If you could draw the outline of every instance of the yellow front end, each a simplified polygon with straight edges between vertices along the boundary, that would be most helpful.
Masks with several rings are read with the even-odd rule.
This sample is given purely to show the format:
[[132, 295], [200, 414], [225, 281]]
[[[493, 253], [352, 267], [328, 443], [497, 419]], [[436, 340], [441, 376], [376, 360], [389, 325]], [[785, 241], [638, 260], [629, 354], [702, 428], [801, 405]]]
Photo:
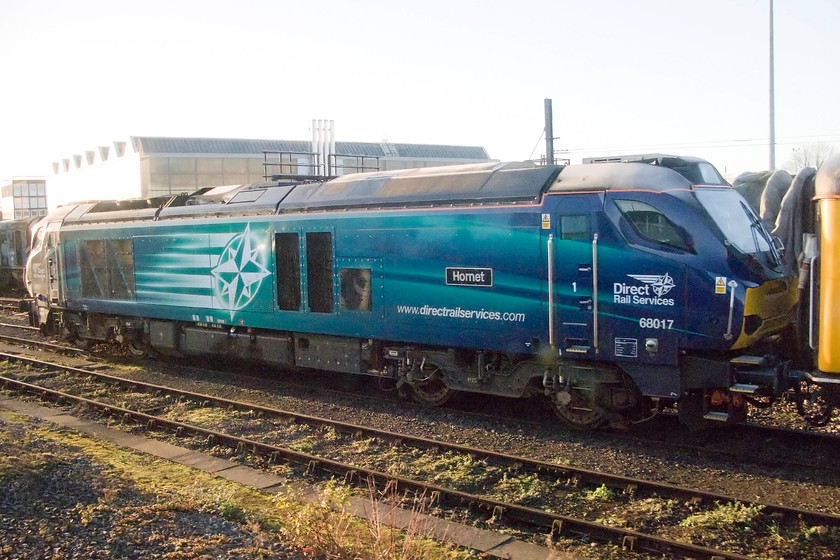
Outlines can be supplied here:
[[825, 198], [820, 200], [821, 230], [820, 264], [819, 335], [818, 367], [822, 372], [840, 374], [840, 198]]
[[744, 319], [740, 335], [731, 349], [741, 349], [749, 347], [765, 337], [779, 332], [791, 324], [792, 320], [791, 314], [798, 301], [799, 293], [796, 280], [792, 278], [781, 278], [764, 283], [754, 288], [747, 288], [744, 303]]

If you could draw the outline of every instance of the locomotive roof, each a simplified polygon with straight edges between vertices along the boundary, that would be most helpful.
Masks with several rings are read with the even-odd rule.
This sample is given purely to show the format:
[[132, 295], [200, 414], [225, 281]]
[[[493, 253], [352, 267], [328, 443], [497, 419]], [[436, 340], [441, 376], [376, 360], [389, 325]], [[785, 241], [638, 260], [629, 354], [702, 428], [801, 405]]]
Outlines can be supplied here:
[[556, 175], [562, 168], [558, 166], [536, 166], [530, 163], [506, 163], [490, 162], [484, 163], [378, 172], [346, 175], [326, 182], [301, 185], [295, 188], [280, 204], [280, 212], [355, 206], [382, 206], [405, 205], [413, 206], [470, 203], [507, 202], [536, 202]]
[[554, 192], [590, 190], [611, 190], [642, 189], [659, 191], [690, 188], [692, 184], [686, 177], [671, 169], [645, 163], [633, 162], [624, 163], [596, 163], [572, 166], [566, 167], [549, 190]]
[[291, 213], [368, 208], [537, 203], [546, 192], [636, 189], [660, 191], [691, 188], [692, 184], [727, 184], [710, 164], [701, 159], [664, 156], [649, 162], [601, 163], [570, 166], [537, 166], [532, 163], [503, 163], [493, 162], [345, 175], [328, 181], [291, 181], [207, 188], [192, 194], [128, 201], [107, 201], [79, 205], [64, 218], [67, 223], [139, 220], [161, 220], [192, 216]]

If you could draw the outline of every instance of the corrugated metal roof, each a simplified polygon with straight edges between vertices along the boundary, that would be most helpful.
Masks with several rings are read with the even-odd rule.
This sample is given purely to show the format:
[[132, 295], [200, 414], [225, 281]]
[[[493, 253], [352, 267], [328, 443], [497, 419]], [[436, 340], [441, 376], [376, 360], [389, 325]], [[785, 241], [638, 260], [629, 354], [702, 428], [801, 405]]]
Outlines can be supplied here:
[[376, 143], [356, 142], [336, 142], [336, 153], [344, 155], [357, 156], [380, 157], [385, 155], [380, 144]]
[[475, 146], [430, 145], [426, 144], [393, 144], [397, 151], [399, 157], [410, 158], [437, 158], [460, 159], [490, 159], [486, 151], [483, 147]]
[[[249, 139], [201, 138], [171, 137], [130, 137], [135, 150], [146, 154], [212, 154], [216, 155], [233, 154], [245, 154], [262, 155], [262, 151], [303, 152], [310, 152], [312, 144], [308, 141]], [[389, 144], [397, 153], [386, 153], [381, 144], [364, 142], [336, 142], [335, 152], [343, 155], [381, 157], [395, 155], [403, 158], [436, 158], [473, 160], [490, 159], [484, 147], [420, 144]]]
[[311, 147], [309, 142], [299, 141], [248, 139], [199, 138], [165, 137], [132, 137], [132, 141], [136, 149], [141, 147], [143, 154], [248, 154], [261, 155], [263, 151], [308, 152]]

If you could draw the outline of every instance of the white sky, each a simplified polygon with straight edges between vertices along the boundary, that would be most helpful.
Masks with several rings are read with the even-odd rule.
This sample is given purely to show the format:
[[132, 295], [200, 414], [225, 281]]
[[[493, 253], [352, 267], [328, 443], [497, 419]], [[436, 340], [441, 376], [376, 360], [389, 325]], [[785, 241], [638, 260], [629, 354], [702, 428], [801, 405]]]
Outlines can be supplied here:
[[[334, 119], [338, 140], [481, 145], [497, 160], [531, 159], [543, 155], [544, 98], [553, 99], [555, 148], [569, 150], [573, 163], [586, 156], [657, 151], [706, 157], [727, 175], [767, 168], [769, 161], [768, 46], [768, 0], [430, 0], [417, 3], [377, 0], [181, 0], [129, 2], [110, 0], [0, 0], [0, 179], [24, 175], [51, 175], [51, 162], [134, 135], [219, 137], [309, 140], [311, 119]], [[810, 142], [840, 143], [840, 3], [836, 0], [775, 0], [775, 36], [777, 166], [783, 166], [793, 149]]]

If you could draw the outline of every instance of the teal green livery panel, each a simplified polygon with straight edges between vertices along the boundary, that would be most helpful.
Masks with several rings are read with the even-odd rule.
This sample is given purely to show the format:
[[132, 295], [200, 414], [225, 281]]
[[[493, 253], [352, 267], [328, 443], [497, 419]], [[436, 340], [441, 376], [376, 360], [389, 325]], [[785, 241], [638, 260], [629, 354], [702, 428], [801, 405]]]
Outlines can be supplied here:
[[[232, 321], [239, 310], [269, 312], [273, 309], [271, 246], [271, 239], [268, 229], [247, 223], [240, 225], [239, 231], [211, 232], [204, 234], [168, 234], [133, 237], [137, 302], [142, 303], [221, 311]], [[199, 317], [199, 321], [206, 321], [207, 317]]]

